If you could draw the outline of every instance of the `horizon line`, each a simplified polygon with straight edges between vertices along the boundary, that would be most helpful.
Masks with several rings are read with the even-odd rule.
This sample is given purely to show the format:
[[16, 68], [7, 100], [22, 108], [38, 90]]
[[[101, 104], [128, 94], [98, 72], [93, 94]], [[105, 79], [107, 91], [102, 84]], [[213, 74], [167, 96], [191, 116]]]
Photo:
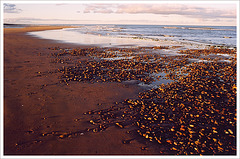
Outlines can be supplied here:
[[71, 24], [66, 24], [62, 23], [50, 24], [44, 23], [46, 24], [38, 24], [22, 23], [3, 23], [3, 25], [157, 25], [161, 26], [165, 25], [172, 26], [229, 26], [236, 27], [239, 25], [202, 25], [186, 24], [122, 24], [106, 23], [99, 23], [93, 24], [85, 23], [77, 24], [79, 23]]

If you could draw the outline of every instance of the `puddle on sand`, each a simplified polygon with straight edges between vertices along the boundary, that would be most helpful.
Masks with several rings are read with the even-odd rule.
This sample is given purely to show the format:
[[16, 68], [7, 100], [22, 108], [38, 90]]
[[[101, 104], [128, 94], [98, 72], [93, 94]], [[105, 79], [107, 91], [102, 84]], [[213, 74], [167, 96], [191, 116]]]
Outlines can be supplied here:
[[235, 55], [233, 54], [222, 54], [219, 53], [215, 55], [222, 56], [228, 58], [234, 58]]
[[157, 50], [152, 53], [156, 53], [163, 56], [179, 56], [186, 55], [188, 54], [184, 54], [176, 53], [179, 51], [175, 50], [171, 50], [164, 49], [160, 50]]
[[195, 58], [189, 58], [188, 60], [192, 62], [197, 62], [198, 63], [202, 62], [206, 63], [209, 62], [213, 62], [208, 60], [203, 60]]
[[163, 72], [159, 73], [153, 73], [149, 75], [153, 78], [153, 81], [151, 83], [147, 84], [142, 82], [137, 85], [144, 87], [149, 87], [150, 89], [154, 88], [158, 88], [160, 86], [158, 85], [164, 84], [168, 84], [172, 82], [173, 82], [175, 81], [167, 78], [166, 77], [166, 73]]
[[104, 58], [100, 58], [103, 60], [112, 60], [110, 61], [119, 60], [124, 60], [133, 59], [134, 57], [135, 56], [126, 57], [118, 56], [118, 57]]
[[229, 60], [220, 60], [217, 62], [224, 62], [231, 63], [233, 61]]

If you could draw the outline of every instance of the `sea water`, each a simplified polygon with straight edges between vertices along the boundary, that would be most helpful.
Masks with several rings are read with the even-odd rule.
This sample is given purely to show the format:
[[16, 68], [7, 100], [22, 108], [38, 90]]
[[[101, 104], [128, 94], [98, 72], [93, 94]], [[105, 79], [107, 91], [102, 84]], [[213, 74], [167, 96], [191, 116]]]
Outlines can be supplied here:
[[83, 44], [84, 45], [98, 45], [103, 47], [120, 46], [147, 46], [170, 45], [195, 45], [194, 46], [218, 45], [230, 47], [236, 47], [236, 26], [199, 26], [169, 25], [71, 25], [75, 28], [66, 28], [59, 30], [51, 30], [32, 32], [28, 33], [31, 35], [46, 39], [57, 40], [62, 42]]

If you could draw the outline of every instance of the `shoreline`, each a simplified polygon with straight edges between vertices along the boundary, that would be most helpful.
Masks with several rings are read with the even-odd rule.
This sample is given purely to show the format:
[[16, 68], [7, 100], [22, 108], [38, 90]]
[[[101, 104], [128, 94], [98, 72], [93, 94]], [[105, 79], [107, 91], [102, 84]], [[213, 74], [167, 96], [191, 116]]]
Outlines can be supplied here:
[[[96, 34], [95, 32], [91, 33], [91, 27], [89, 33], [84, 34], [86, 33], [81, 32], [81, 30], [75, 31], [58, 30], [52, 31], [39, 32], [31, 33], [31, 35], [39, 37], [39, 38], [55, 40], [59, 40], [66, 43], [87, 44], [90, 42], [94, 42], [92, 43], [100, 47], [128, 47], [128, 48], [132, 47], [136, 47], [143, 46], [141, 47], [161, 46], [165, 45], [167, 46], [172, 45], [170, 46], [175, 46], [180, 45], [185, 46], [185, 49], [195, 48], [200, 49], [207, 49], [211, 47], [225, 48], [236, 49], [236, 45], [232, 44], [222, 43], [223, 44], [211, 42], [211, 39], [208, 43], [206, 42], [195, 40], [190, 38], [190, 39], [182, 37], [183, 39], [180, 38], [176, 39], [177, 35], [176, 36], [170, 35], [160, 35], [156, 37], [152, 36], [143, 36], [138, 36], [138, 34], [129, 34], [129, 37], [125, 35], [123, 30], [123, 36], [121, 36], [121, 32], [118, 36], [111, 36], [112, 31], [111, 30], [107, 30], [103, 33], [96, 31]], [[230, 39], [231, 37], [224, 36], [223, 39], [228, 38]], [[106, 32], [107, 35], [103, 34]], [[72, 38], [69, 38], [69, 34], [70, 36]], [[79, 26], [74, 26], [77, 27], [81, 27]], [[85, 26], [80, 26], [83, 27]], [[171, 38], [168, 37], [173, 37]]]
[[[55, 154], [78, 155], [151, 155], [170, 155], [176, 154], [175, 147], [171, 147], [171, 142], [167, 140], [161, 145], [155, 142], [152, 142], [153, 138], [150, 134], [146, 136], [144, 131], [152, 133], [151, 130], [144, 130], [145, 127], [137, 126], [135, 119], [141, 118], [137, 123], [152, 125], [150, 123], [145, 123], [138, 111], [134, 109], [136, 103], [147, 102], [140, 99], [149, 98], [156, 100], [158, 96], [154, 96], [150, 91], [157, 92], [160, 96], [161, 92], [157, 89], [147, 89], [138, 85], [138, 81], [148, 84], [156, 80], [152, 71], [155, 70], [156, 74], [162, 76], [159, 72], [165, 71], [168, 79], [178, 81], [179, 87], [186, 87], [184, 83], [179, 83], [187, 76], [180, 73], [180, 76], [176, 74], [175, 67], [182, 67], [188, 64], [196, 65], [201, 64], [202, 70], [209, 65], [211, 66], [210, 62], [224, 62], [230, 66], [234, 66], [234, 51], [214, 48], [210, 48], [210, 50], [182, 50], [173, 54], [162, 50], [167, 50], [171, 51], [177, 48], [172, 46], [148, 47], [140, 47], [136, 49], [104, 48], [72, 44], [58, 43], [55, 41], [36, 38], [25, 34], [27, 31], [31, 31], [49, 29], [57, 29], [54, 27], [46, 27], [38, 28], [13, 29], [8, 29], [4, 30], [4, 113], [4, 130], [5, 134], [4, 150], [6, 155], [16, 154], [40, 154], [51, 155]], [[105, 119], [106, 114], [102, 114], [103, 118], [99, 116], [106, 109], [112, 115], [117, 117], [113, 119], [108, 117]], [[165, 86], [174, 89], [177, 83], [173, 83]], [[161, 141], [155, 135], [154, 140], [161, 143]], [[110, 126], [105, 127], [106, 122], [109, 122]], [[132, 113], [137, 115], [134, 118], [130, 114]], [[105, 72], [106, 69], [112, 69], [107, 72], [109, 76]], [[167, 60], [170, 66], [165, 65]], [[230, 82], [230, 86], [232, 87], [233, 82]], [[122, 69], [121, 74], [118, 68]], [[129, 105], [131, 109], [127, 109]], [[225, 54], [225, 51], [230, 53]], [[151, 77], [147, 74], [152, 74]], [[180, 70], [180, 72], [187, 70]], [[170, 107], [167, 109], [174, 109]]]
[[[50, 29], [56, 29], [56, 27], [38, 27], [36, 28], [4, 29], [4, 135], [4, 155], [19, 155], [28, 154], [37, 155], [42, 154], [46, 155], [63, 154], [73, 155], [116, 154], [151, 154], [152, 152], [144, 152], [140, 150], [138, 146], [125, 147], [121, 142], [122, 139], [127, 137], [124, 131], [119, 131], [114, 127], [112, 132], [108, 131], [98, 135], [92, 134], [84, 135], [72, 140], [70, 139], [65, 140], [57, 139], [52, 141], [50, 136], [47, 140], [38, 135], [49, 132], [58, 131], [64, 133], [71, 131], [72, 132], [80, 130], [86, 127], [86, 121], [81, 121], [75, 122], [75, 119], [82, 118], [82, 114], [90, 109], [95, 109], [99, 108], [99, 103], [105, 103], [100, 108], [106, 107], [117, 101], [121, 101], [127, 98], [136, 96], [140, 89], [133, 86], [123, 87], [123, 85], [114, 83], [106, 84], [89, 84], [85, 83], [71, 84], [70, 86], [62, 85], [58, 85], [58, 76], [53, 74], [39, 76], [38, 72], [44, 72], [53, 71], [60, 66], [50, 63], [49, 55], [51, 52], [47, 48], [59, 46], [69, 48], [90, 48], [86, 46], [58, 43], [55, 41], [41, 39], [25, 35], [25, 31], [32, 31]], [[50, 85], [41, 89], [42, 85]], [[140, 146], [140, 143], [135, 143]]]

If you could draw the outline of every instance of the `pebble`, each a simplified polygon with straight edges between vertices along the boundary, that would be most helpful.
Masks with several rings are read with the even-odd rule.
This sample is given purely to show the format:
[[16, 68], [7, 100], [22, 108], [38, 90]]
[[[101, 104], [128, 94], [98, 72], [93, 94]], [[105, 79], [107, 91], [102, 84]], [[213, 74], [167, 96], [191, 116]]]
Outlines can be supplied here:
[[[91, 130], [94, 132], [98, 132], [106, 130], [110, 126], [115, 125], [120, 128], [136, 127], [136, 132], [146, 140], [160, 144], [168, 147], [171, 152], [177, 155], [191, 155], [236, 154], [236, 49], [210, 47], [209, 49], [191, 49], [179, 51], [180, 56], [161, 56], [157, 54], [136, 54], [144, 49], [152, 49], [154, 48], [120, 49], [93, 48], [87, 49], [74, 49], [70, 51], [64, 51], [53, 55], [57, 61], [63, 62], [62, 56], [68, 56], [69, 59], [65, 59], [65, 61], [74, 61], [67, 55], [74, 56], [90, 56], [92, 60], [77, 62], [75, 66], [65, 66], [57, 70], [61, 73], [60, 81], [67, 84], [71, 81], [80, 82], [120, 82], [134, 80], [146, 83], [152, 83], [155, 79], [149, 75], [154, 72], [167, 72], [166, 78], [174, 80], [172, 83], [160, 85], [156, 88], [141, 92], [136, 99], [127, 99], [121, 102], [115, 103], [110, 108], [98, 110], [92, 110], [83, 114], [88, 115], [94, 115], [94, 119], [89, 122], [97, 126]], [[120, 56], [134, 56], [134, 58], [115, 60], [105, 60], [102, 58], [111, 58], [118, 57]], [[217, 56], [217, 54], [223, 54], [234, 55], [227, 59], [231, 62], [223, 62], [224, 56]], [[122, 144], [130, 144], [132, 140], [123, 140]], [[193, 57], [201, 61], [192, 61]], [[153, 49], [168, 49], [163, 47]], [[97, 119], [98, 122], [93, 122]]]

